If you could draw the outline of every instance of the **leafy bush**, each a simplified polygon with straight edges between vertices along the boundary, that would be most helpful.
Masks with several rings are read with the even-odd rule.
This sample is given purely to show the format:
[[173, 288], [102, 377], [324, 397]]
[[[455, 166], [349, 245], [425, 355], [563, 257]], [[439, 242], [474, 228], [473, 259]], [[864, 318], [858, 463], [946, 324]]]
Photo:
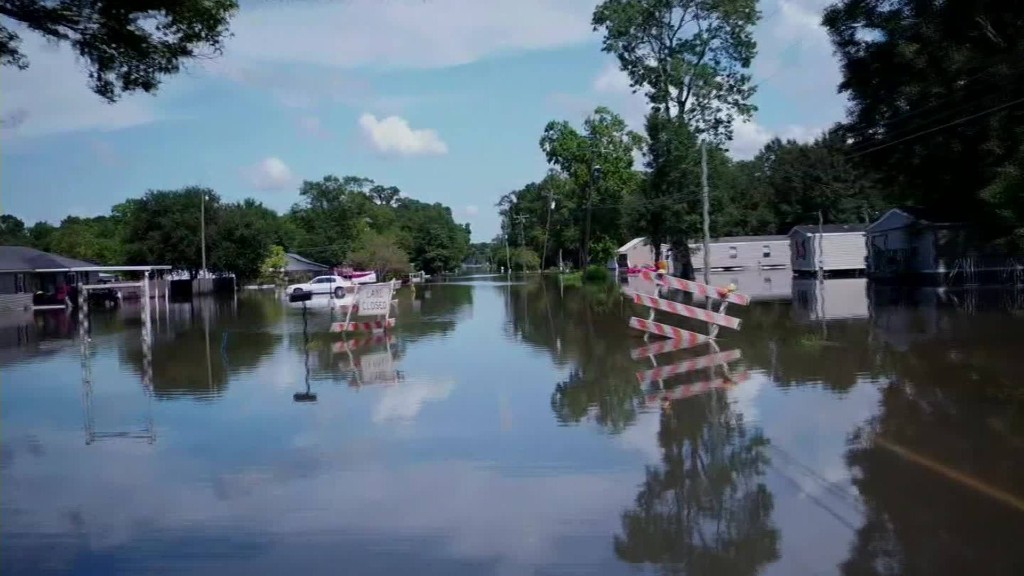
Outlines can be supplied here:
[[589, 283], [606, 283], [610, 281], [610, 273], [606, 267], [597, 265], [590, 265], [583, 273], [583, 281]]

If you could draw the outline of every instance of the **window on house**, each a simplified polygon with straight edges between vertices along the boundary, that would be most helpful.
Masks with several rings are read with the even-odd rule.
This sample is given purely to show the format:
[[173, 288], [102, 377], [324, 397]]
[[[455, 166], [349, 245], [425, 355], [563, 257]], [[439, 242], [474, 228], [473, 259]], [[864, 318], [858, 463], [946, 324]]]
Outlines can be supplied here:
[[738, 258], [738, 251], [736, 247], [735, 246], [731, 246], [730, 248], [729, 246], [729, 257], [730, 259], [734, 259]]
[[26, 293], [25, 274], [15, 274], [15, 293]]
[[771, 250], [770, 245], [764, 245], [763, 248], [763, 258], [770, 258], [771, 256]]

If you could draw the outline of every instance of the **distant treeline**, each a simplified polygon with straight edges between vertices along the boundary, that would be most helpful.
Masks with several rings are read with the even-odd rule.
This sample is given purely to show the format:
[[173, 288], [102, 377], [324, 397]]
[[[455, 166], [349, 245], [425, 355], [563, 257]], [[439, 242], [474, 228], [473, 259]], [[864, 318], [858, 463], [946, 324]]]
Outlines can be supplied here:
[[205, 212], [207, 268], [215, 272], [231, 272], [243, 279], [254, 279], [267, 273], [267, 259], [286, 250], [327, 265], [346, 263], [394, 274], [406, 271], [410, 265], [430, 273], [456, 269], [469, 251], [470, 225], [455, 223], [450, 208], [403, 197], [397, 187], [380, 185], [367, 178], [326, 176], [321, 181], [304, 181], [299, 191], [300, 201], [281, 215], [252, 199], [226, 203], [211, 189], [192, 187], [175, 190], [155, 190], [113, 206], [109, 214], [88, 219], [70, 215], [55, 226], [44, 221], [27, 226], [13, 215], [0, 215], [0, 243], [28, 246], [102, 264], [165, 264], [194, 273], [201, 269], [201, 212]]

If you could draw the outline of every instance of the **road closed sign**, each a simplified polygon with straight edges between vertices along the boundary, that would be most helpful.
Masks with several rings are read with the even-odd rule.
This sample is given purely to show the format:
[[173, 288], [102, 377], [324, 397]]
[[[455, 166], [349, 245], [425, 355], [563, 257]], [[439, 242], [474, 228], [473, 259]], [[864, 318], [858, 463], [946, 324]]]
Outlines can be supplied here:
[[391, 283], [381, 283], [377, 284], [368, 284], [360, 286], [357, 293], [357, 301], [358, 315], [363, 316], [379, 316], [387, 314], [391, 305], [393, 290]]

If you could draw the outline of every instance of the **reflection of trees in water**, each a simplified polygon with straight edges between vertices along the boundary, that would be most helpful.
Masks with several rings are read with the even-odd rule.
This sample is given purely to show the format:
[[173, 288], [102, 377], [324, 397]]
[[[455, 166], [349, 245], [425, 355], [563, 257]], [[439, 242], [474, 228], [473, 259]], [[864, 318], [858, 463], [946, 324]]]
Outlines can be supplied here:
[[[881, 411], [854, 434], [847, 458], [866, 509], [865, 522], [857, 532], [848, 558], [841, 566], [844, 575], [926, 574], [1020, 574], [1024, 564], [1024, 509], [986, 493], [988, 488], [971, 487], [938, 471], [946, 469], [1024, 503], [1024, 393], [1019, 385], [1020, 355], [1024, 342], [1005, 317], [971, 318], [955, 312], [930, 323], [922, 319], [934, 311], [899, 311], [912, 316], [886, 325], [891, 332], [885, 336], [900, 348], [880, 342], [875, 348], [892, 380], [882, 390]], [[932, 331], [928, 326], [942, 326], [942, 331]]]
[[853, 387], [862, 376], [878, 377], [881, 373], [879, 362], [869, 346], [871, 330], [869, 322], [865, 319], [832, 320], [827, 322], [799, 322], [794, 320], [789, 303], [756, 303], [748, 308], [742, 307], [731, 308], [729, 313], [743, 319], [742, 329], [738, 331], [723, 331], [720, 336], [728, 346], [742, 348], [746, 365], [767, 372], [776, 384], [783, 387], [819, 382], [830, 391], [843, 392]]
[[[153, 334], [152, 351], [153, 388], [157, 398], [170, 398], [183, 396], [208, 397], [220, 395], [226, 388], [231, 374], [253, 369], [278, 346], [281, 336], [272, 332], [272, 327], [280, 323], [285, 313], [281, 302], [273, 297], [239, 297], [236, 310], [233, 300], [196, 300], [186, 315], [175, 317], [171, 326]], [[127, 330], [124, 345], [120, 351], [121, 361], [141, 375], [143, 356], [138, 334]]]
[[626, 562], [660, 564], [664, 573], [700, 575], [754, 575], [764, 566], [778, 558], [779, 531], [772, 524], [773, 496], [761, 480], [769, 461], [763, 450], [768, 442], [759, 431], [748, 430], [740, 415], [732, 412], [723, 394], [711, 394], [673, 402], [662, 411], [658, 439], [662, 452], [662, 464], [647, 468], [644, 482], [632, 508], [622, 514], [622, 534], [615, 537], [614, 546], [617, 555]]
[[509, 328], [526, 342], [548, 350], [557, 366], [569, 366], [568, 378], [556, 384], [551, 399], [551, 406], [558, 421], [565, 423], [578, 422], [589, 417], [613, 431], [621, 431], [635, 420], [640, 391], [634, 375], [638, 365], [630, 359], [628, 351], [636, 342], [629, 332], [623, 311], [630, 305], [624, 303], [619, 288], [613, 285], [564, 288], [564, 297], [556, 281], [538, 279], [527, 284], [499, 287], [505, 294], [506, 314], [510, 321]]

